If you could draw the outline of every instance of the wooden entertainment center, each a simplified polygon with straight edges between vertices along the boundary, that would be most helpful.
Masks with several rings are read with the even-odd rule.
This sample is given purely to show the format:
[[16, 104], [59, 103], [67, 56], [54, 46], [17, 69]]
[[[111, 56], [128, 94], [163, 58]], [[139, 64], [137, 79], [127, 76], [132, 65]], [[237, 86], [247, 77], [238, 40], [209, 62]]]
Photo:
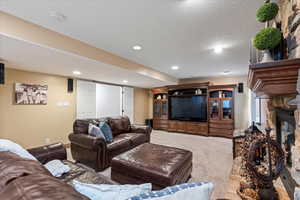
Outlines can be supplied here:
[[[180, 132], [200, 135], [209, 136], [217, 136], [229, 138], [232, 138], [234, 127], [234, 92], [236, 85], [210, 85], [208, 81], [203, 83], [176, 85], [167, 86], [152, 89], [153, 97], [153, 128], [173, 132]], [[201, 115], [207, 115], [202, 119], [179, 119], [174, 120], [171, 115], [172, 109], [171, 100], [173, 97], [184, 98], [193, 98], [193, 101], [197, 100], [198, 101], [204, 101], [198, 104], [203, 106]], [[207, 110], [203, 110], [204, 107]]]

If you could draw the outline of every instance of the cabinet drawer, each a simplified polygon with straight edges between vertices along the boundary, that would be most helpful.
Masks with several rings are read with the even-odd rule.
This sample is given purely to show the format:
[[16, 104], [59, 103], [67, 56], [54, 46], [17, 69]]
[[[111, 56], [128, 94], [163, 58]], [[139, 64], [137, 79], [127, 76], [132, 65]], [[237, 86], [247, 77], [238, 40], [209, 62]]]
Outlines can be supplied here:
[[176, 131], [177, 129], [177, 122], [175, 121], [169, 120], [168, 123], [168, 130], [171, 131]]
[[168, 128], [168, 120], [159, 120], [157, 119], [153, 121], [153, 128], [156, 129], [167, 130]]
[[186, 122], [176, 121], [169, 120], [168, 125], [168, 130], [170, 131], [185, 132], [186, 130]]
[[163, 125], [168, 126], [168, 120], [160, 120], [160, 124]]
[[228, 124], [224, 123], [226, 124], [216, 123], [210, 123], [209, 126], [211, 128], [216, 128], [220, 129], [233, 130], [234, 129], [233, 124]]
[[216, 120], [210, 119], [210, 123], [219, 124], [232, 124], [233, 125], [234, 124], [233, 120]]
[[207, 124], [195, 123], [188, 123], [186, 127], [186, 132], [191, 133], [207, 133], [208, 131], [208, 129]]
[[214, 128], [209, 128], [209, 136], [217, 136], [229, 138], [232, 138], [233, 134], [233, 131], [231, 130], [218, 129]]

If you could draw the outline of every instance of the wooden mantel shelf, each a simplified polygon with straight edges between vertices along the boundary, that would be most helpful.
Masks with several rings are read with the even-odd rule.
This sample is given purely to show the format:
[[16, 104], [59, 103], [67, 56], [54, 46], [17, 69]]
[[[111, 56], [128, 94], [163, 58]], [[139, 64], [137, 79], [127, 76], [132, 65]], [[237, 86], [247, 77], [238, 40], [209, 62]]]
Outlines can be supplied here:
[[283, 60], [271, 62], [254, 64], [255, 65], [250, 65], [249, 69], [248, 78], [248, 85], [255, 94], [260, 97], [270, 97], [278, 95], [296, 94], [296, 87], [298, 76], [298, 71], [300, 67], [300, 59], [291, 59], [289, 60]]

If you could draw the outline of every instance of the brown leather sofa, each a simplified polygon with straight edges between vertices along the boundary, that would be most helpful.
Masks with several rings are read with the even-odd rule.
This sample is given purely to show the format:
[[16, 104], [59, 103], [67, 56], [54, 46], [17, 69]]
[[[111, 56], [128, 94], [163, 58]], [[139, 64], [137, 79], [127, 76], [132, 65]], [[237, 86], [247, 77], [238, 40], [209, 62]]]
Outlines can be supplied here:
[[[152, 129], [147, 126], [142, 126], [132, 125], [128, 117], [116, 117], [114, 118], [108, 117], [106, 118], [96, 119], [76, 120], [73, 125], [73, 133], [68, 136], [71, 142], [71, 152], [74, 160], [78, 162], [86, 165], [98, 171], [104, 170], [105, 168], [109, 167], [111, 162], [112, 158], [137, 146], [141, 144], [150, 142], [150, 136]], [[113, 142], [107, 143], [104, 139], [93, 137], [88, 135], [88, 128], [90, 123], [99, 124], [101, 121], [106, 121], [112, 130], [113, 138]]]
[[43, 146], [38, 148], [30, 149], [29, 152], [35, 156], [40, 162], [21, 158], [15, 154], [8, 152], [0, 152], [0, 199], [11, 200], [62, 200], [60, 199], [69, 200], [87, 200], [90, 199], [75, 191], [71, 185], [72, 180], [77, 180], [81, 182], [96, 184], [117, 184], [91, 170], [84, 168], [69, 161], [64, 160], [63, 162], [69, 166], [71, 170], [58, 179], [52, 176], [42, 165], [49, 161], [56, 159], [66, 159], [67, 155], [64, 146], [61, 144], [52, 144], [54, 145]]

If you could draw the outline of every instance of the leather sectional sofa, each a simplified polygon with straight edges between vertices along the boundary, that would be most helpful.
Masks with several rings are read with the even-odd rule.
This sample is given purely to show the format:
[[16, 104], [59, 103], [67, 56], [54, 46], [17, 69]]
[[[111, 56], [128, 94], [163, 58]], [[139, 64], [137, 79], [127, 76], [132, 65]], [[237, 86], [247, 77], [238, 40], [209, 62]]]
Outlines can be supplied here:
[[[94, 184], [116, 184], [116, 183], [98, 174], [93, 171], [65, 160], [67, 157], [66, 151], [63, 145], [59, 143], [28, 150], [30, 153], [37, 158], [40, 162], [21, 158], [15, 154], [8, 152], [0, 152], [0, 199], [11, 200], [21, 199], [40, 200], [85, 200], [89, 199], [76, 191], [70, 185], [73, 180], [76, 180], [82, 182]], [[52, 176], [43, 166], [44, 163], [55, 159], [59, 159], [69, 166], [71, 170], [58, 179]]]
[[[152, 129], [147, 126], [142, 126], [132, 125], [128, 117], [106, 117], [108, 118], [94, 119], [76, 120], [73, 125], [73, 133], [68, 136], [71, 142], [71, 152], [74, 160], [78, 162], [86, 165], [96, 170], [97, 171], [101, 171], [110, 166], [112, 158], [118, 155], [134, 148], [144, 143], [150, 143], [150, 136]], [[113, 138], [113, 142], [107, 143], [104, 139], [93, 137], [88, 134], [88, 128], [90, 123], [97, 124], [101, 121], [106, 121], [112, 130]]]

